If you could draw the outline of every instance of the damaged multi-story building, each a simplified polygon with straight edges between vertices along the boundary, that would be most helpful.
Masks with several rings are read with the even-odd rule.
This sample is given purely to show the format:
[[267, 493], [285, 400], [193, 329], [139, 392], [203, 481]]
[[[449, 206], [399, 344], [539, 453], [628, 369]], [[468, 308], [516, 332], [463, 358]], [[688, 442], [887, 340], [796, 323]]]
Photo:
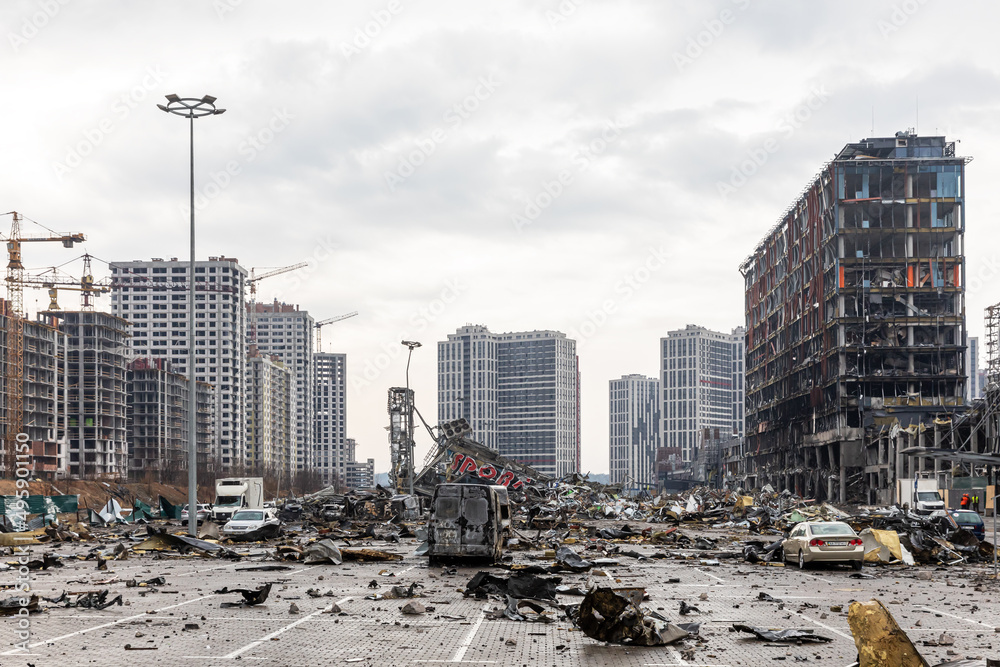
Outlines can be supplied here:
[[943, 472], [937, 459], [901, 455], [902, 448], [925, 446], [925, 430], [965, 409], [966, 357], [964, 230], [964, 168], [969, 159], [955, 156], [955, 143], [941, 136], [919, 136], [908, 130], [891, 137], [872, 138], [846, 145], [814, 178], [739, 268], [745, 280], [746, 344], [746, 441], [726, 452], [724, 464], [728, 480], [746, 487], [772, 486], [832, 502], [892, 502], [896, 479], [922, 472]]

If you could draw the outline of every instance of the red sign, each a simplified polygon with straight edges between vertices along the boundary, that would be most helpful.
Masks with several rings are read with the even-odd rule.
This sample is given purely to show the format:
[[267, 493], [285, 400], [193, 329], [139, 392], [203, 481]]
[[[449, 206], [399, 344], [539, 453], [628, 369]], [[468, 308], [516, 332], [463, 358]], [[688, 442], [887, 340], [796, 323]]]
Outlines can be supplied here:
[[494, 484], [517, 489], [521, 488], [524, 484], [533, 482], [531, 478], [518, 479], [515, 473], [509, 470], [499, 470], [493, 465], [487, 462], [479, 465], [473, 457], [460, 453], [455, 453], [451, 471], [459, 475], [470, 474], [475, 475], [486, 481], [490, 481]]

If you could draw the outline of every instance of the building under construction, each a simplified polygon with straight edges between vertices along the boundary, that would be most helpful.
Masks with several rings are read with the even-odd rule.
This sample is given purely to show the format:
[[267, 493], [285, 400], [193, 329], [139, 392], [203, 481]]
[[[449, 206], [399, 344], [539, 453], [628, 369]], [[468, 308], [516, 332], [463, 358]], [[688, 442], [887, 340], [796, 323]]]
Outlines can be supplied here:
[[129, 322], [106, 313], [90, 311], [51, 311], [42, 314], [47, 317], [58, 318], [60, 330], [67, 336], [65, 375], [68, 421], [67, 435], [68, 447], [67, 473], [74, 478], [100, 477], [123, 480], [127, 477], [128, 455], [126, 420], [126, 354]]
[[[162, 482], [178, 482], [188, 469], [188, 446], [191, 405], [189, 400], [190, 383], [187, 377], [171, 371], [169, 361], [163, 359], [137, 358], [128, 363], [126, 391], [127, 395], [127, 406], [129, 474], [131, 478], [140, 478], [147, 474]], [[207, 466], [211, 444], [213, 392], [211, 385], [204, 383], [196, 383], [197, 459], [199, 466]]]
[[915, 461], [887, 443], [881, 452], [876, 444], [883, 433], [915, 438], [905, 446], [924, 446], [927, 429], [936, 433], [965, 409], [964, 198], [964, 168], [969, 159], [955, 156], [955, 144], [939, 136], [921, 137], [909, 131], [848, 144], [821, 170], [739, 268], [745, 279], [746, 339], [746, 440], [724, 462], [730, 483], [756, 488], [767, 483], [810, 497], [839, 501], [890, 500], [898, 465], [911, 465], [917, 470], [940, 470], [939, 458]]
[[[28, 460], [32, 478], [54, 478], [62, 471], [67, 419], [67, 394], [64, 379], [64, 365], [66, 357], [66, 336], [57, 329], [55, 322], [48, 318], [37, 322], [25, 320], [21, 321], [23, 355], [22, 386], [23, 416], [20, 430], [28, 436], [30, 456]], [[9, 343], [10, 317], [9, 301], [0, 299], [0, 356], [6, 362]], [[7, 383], [0, 383], [0, 409], [6, 424], [10, 404]]]

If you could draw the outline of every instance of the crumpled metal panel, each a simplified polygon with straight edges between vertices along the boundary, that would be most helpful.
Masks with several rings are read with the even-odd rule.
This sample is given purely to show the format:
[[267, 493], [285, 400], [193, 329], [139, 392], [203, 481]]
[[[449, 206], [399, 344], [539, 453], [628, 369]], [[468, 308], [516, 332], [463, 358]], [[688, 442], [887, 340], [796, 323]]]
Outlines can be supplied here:
[[689, 636], [688, 632], [673, 624], [655, 617], [638, 605], [637, 600], [642, 598], [641, 589], [628, 589], [622, 592], [611, 588], [599, 587], [589, 592], [581, 603], [576, 621], [580, 628], [587, 636], [601, 641], [649, 646], [670, 644]]

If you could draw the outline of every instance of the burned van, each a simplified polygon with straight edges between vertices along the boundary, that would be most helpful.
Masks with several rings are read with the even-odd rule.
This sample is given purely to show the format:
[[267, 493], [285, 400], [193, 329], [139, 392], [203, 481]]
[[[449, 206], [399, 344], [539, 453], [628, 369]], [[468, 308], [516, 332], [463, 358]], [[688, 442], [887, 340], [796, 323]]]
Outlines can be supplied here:
[[502, 554], [503, 544], [510, 531], [510, 509], [506, 486], [446, 483], [437, 486], [431, 504], [431, 512], [428, 528], [428, 554], [432, 562], [456, 559], [484, 559], [494, 561], [499, 560]]

